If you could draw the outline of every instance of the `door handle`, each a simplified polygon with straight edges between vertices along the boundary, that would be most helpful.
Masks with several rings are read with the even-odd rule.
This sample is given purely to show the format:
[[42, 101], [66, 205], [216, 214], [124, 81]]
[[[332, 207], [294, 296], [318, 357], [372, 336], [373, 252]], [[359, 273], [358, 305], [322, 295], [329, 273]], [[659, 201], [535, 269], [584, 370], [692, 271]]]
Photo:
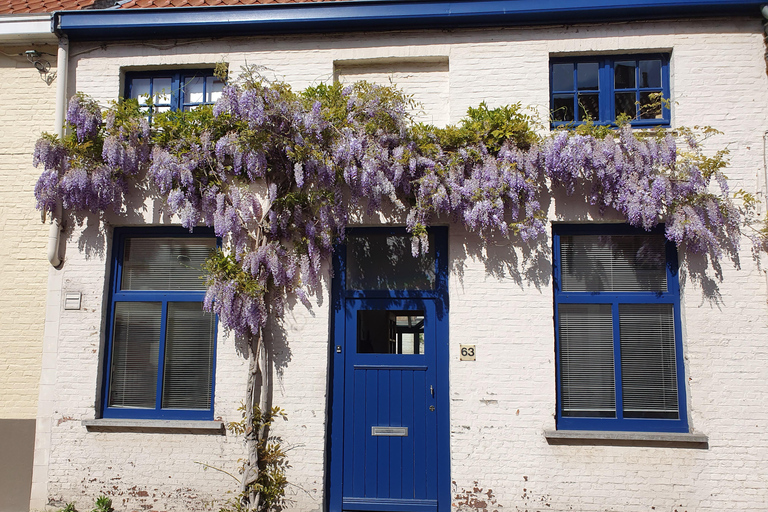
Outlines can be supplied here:
[[430, 385], [430, 388], [431, 396], [434, 397], [434, 389], [432, 385]]

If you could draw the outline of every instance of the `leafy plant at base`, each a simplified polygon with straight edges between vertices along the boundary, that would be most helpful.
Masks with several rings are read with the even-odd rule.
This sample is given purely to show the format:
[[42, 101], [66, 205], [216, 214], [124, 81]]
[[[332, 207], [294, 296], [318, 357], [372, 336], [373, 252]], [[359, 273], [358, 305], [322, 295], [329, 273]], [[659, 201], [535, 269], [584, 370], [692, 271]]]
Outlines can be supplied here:
[[257, 446], [259, 465], [259, 475], [257, 480], [253, 483], [234, 500], [230, 500], [227, 506], [221, 508], [219, 512], [238, 512], [246, 509], [249, 494], [252, 490], [257, 493], [260, 499], [258, 509], [266, 511], [271, 510], [283, 504], [287, 482], [285, 471], [287, 466], [286, 455], [283, 450], [279, 439], [269, 435], [269, 430], [276, 417], [287, 419], [285, 411], [278, 407], [274, 407], [263, 413], [258, 408], [255, 412], [253, 419], [249, 423], [245, 406], [241, 404], [242, 419], [238, 422], [231, 422], [227, 424], [227, 430], [236, 435], [247, 435], [253, 431], [261, 432], [260, 439]]
[[104, 496], [99, 496], [96, 501], [95, 508], [90, 511], [93, 512], [114, 512], [114, 509], [112, 507], [112, 502], [111, 498]]

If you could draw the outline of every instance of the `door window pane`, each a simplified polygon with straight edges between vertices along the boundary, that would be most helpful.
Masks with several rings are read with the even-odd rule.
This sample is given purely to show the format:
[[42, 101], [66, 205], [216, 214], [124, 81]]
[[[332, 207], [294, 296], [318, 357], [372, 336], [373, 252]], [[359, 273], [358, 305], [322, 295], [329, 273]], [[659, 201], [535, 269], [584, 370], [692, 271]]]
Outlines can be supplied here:
[[417, 311], [358, 310], [357, 327], [357, 353], [392, 354], [414, 355], [424, 353], [424, 311]]
[[349, 235], [347, 244], [346, 290], [430, 290], [435, 288], [435, 253], [433, 236], [429, 235], [429, 251], [425, 254], [414, 258], [411, 249], [411, 235], [372, 234], [368, 235]]

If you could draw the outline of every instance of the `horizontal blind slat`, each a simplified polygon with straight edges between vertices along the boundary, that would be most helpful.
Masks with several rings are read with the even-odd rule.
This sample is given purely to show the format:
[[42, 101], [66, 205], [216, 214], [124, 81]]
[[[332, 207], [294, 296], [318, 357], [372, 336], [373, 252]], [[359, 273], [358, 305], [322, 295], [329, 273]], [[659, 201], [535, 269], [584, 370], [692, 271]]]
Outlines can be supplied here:
[[643, 291], [667, 291], [665, 245], [664, 237], [660, 235], [573, 235], [560, 237], [562, 291], [605, 291], [620, 292]]
[[678, 398], [673, 309], [672, 304], [620, 304], [619, 309], [623, 400], [625, 417], [655, 417], [661, 414], [665, 417], [678, 418]]
[[113, 407], [155, 408], [156, 402], [158, 360], [162, 303], [132, 302], [116, 302], [115, 307], [115, 319], [114, 324], [109, 405]]
[[560, 304], [559, 309], [559, 328], [562, 414], [572, 416], [592, 416], [615, 412], [615, 391], [613, 345], [613, 326], [611, 308], [610, 304]]
[[202, 266], [210, 253], [216, 246], [216, 241], [213, 237], [190, 238], [169, 237], [165, 238], [126, 238], [124, 249], [121, 290], [205, 290], [205, 283], [202, 277]]
[[209, 409], [211, 404], [214, 334], [214, 314], [203, 313], [201, 303], [191, 302], [169, 302], [168, 307], [168, 315], [166, 333], [166, 350], [163, 380], [163, 408], [174, 409]]

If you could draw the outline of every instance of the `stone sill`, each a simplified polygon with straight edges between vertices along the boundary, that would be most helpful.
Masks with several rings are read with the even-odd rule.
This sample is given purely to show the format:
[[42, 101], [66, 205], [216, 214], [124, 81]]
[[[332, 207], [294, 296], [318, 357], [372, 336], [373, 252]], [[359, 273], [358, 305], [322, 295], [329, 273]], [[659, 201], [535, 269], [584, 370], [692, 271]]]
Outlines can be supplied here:
[[103, 419], [94, 419], [92, 420], [83, 420], [82, 424], [90, 432], [130, 432], [153, 433], [170, 433], [216, 435], [225, 435], [224, 422], [218, 421], [161, 420]]
[[708, 438], [705, 434], [681, 433], [622, 432], [606, 431], [545, 430], [544, 435], [550, 445], [604, 445], [627, 446], [672, 447], [705, 449], [709, 449]]

